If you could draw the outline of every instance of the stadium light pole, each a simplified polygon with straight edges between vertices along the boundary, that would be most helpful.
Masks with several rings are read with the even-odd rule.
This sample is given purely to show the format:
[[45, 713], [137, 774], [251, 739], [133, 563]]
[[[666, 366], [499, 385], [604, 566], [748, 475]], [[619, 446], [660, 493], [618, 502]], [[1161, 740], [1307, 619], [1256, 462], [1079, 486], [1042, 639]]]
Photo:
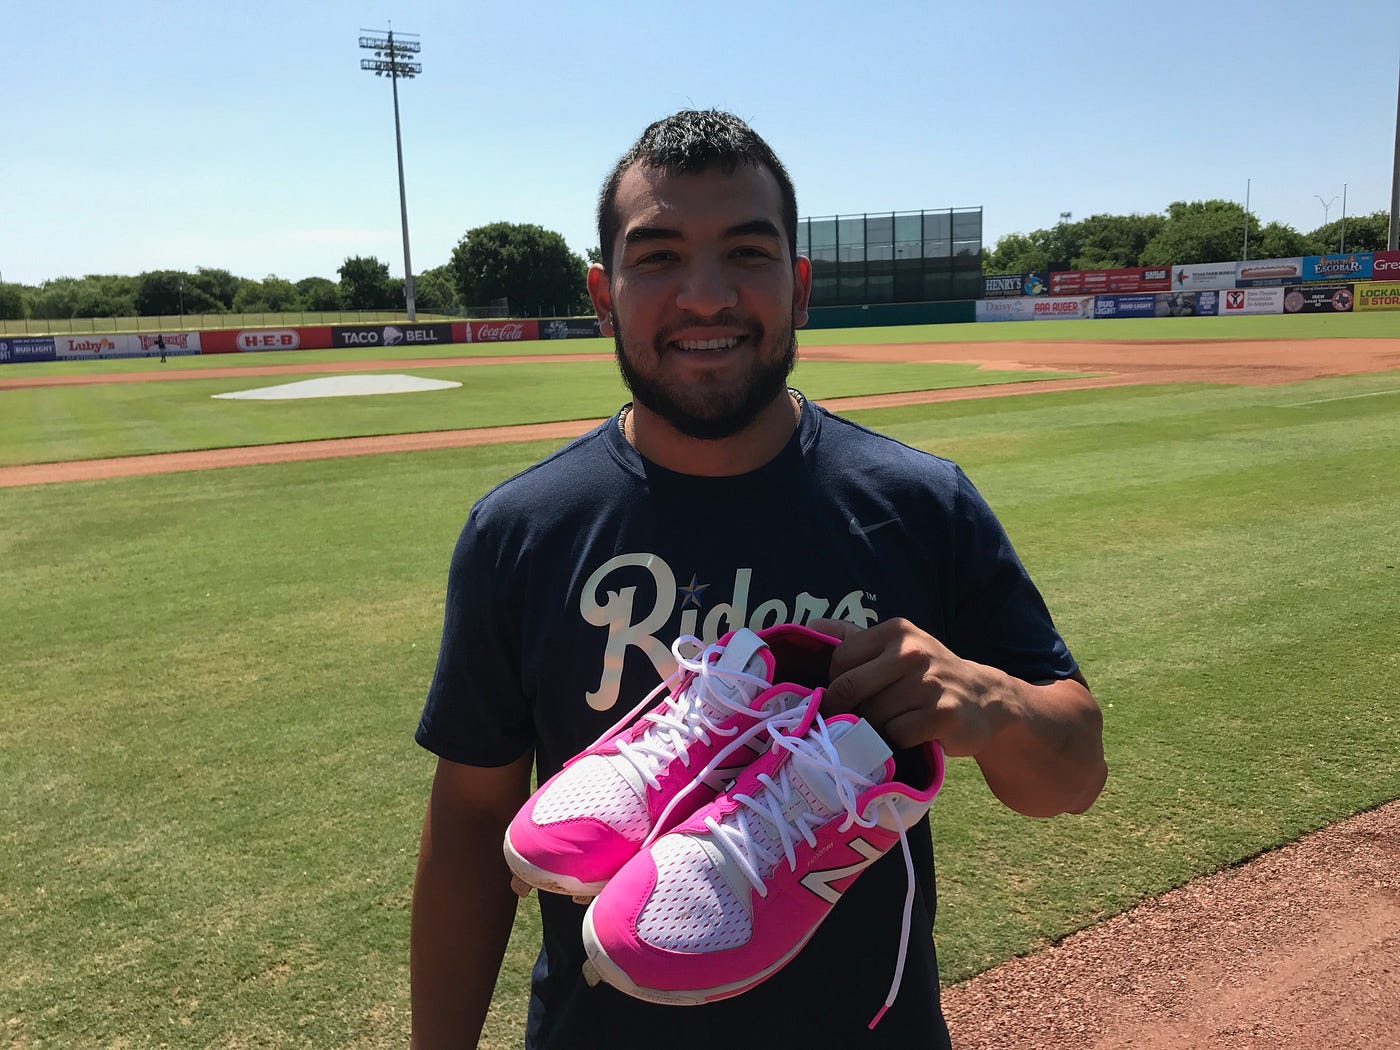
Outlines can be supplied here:
[[409, 57], [420, 53], [421, 46], [416, 34], [400, 34], [414, 39], [397, 39], [391, 27], [382, 33], [376, 30], [360, 30], [375, 36], [360, 36], [359, 47], [374, 52], [375, 58], [362, 58], [360, 69], [374, 72], [376, 76], [389, 76], [392, 87], [404, 260], [406, 307], [409, 322], [416, 321], [415, 285], [411, 263], [397, 83], [400, 78], [410, 79], [422, 73], [421, 63]]
[[1395, 142], [1392, 172], [1391, 204], [1387, 245], [1389, 251], [1400, 250], [1400, 69], [1397, 69], [1397, 100]]
[[1242, 261], [1248, 261], [1249, 226], [1250, 226], [1250, 199], [1251, 179], [1247, 179], [1244, 224], [1243, 253]]
[[1335, 194], [1332, 198], [1325, 200], [1318, 194], [1314, 194], [1315, 198], [1318, 199], [1324, 208], [1324, 227], [1327, 223], [1331, 205], [1337, 199]]
[[1342, 204], [1341, 221], [1339, 245], [1339, 254], [1343, 254], [1345, 250], [1345, 234], [1346, 204], [1347, 184], [1344, 183], [1342, 198]]

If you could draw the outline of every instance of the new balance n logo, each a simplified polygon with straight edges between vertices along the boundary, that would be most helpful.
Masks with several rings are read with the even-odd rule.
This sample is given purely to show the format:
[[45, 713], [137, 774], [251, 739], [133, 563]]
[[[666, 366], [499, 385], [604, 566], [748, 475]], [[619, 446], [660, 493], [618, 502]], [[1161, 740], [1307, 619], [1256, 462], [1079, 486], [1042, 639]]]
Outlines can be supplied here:
[[858, 836], [848, 844], [851, 848], [865, 859], [839, 868], [811, 871], [801, 879], [801, 884], [815, 894], [833, 905], [839, 901], [844, 892], [835, 888], [832, 884], [853, 877], [862, 871], [882, 855], [881, 851]]

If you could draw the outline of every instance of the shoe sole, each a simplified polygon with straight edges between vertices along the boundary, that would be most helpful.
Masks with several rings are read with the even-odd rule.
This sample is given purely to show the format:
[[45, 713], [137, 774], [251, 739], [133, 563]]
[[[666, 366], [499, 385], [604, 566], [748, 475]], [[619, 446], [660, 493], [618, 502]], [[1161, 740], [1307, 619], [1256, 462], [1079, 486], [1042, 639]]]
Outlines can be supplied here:
[[802, 951], [820, 924], [815, 925], [803, 938], [778, 960], [761, 971], [742, 980], [703, 989], [657, 989], [639, 985], [612, 961], [598, 940], [592, 923], [592, 907], [584, 915], [582, 926], [582, 939], [588, 958], [583, 967], [584, 976], [590, 988], [602, 981], [635, 998], [661, 1005], [700, 1005], [733, 997], [743, 993], [763, 982], [784, 967]]
[[513, 874], [512, 887], [519, 896], [526, 897], [530, 888], [570, 896], [578, 903], [587, 903], [601, 892], [606, 882], [587, 883], [564, 874], [549, 871], [537, 867], [518, 853], [507, 836], [504, 841], [503, 853], [508, 866]]

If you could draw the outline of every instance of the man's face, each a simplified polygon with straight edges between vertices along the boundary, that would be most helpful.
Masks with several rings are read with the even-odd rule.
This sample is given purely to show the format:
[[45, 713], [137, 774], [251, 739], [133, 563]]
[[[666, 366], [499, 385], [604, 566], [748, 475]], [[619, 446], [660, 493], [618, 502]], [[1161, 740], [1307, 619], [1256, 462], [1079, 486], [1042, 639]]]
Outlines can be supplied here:
[[654, 412], [687, 436], [714, 441], [735, 434], [753, 422], [761, 410], [782, 394], [796, 356], [795, 327], [805, 323], [811, 265], [791, 257], [781, 219], [781, 197], [776, 178], [766, 169], [741, 164], [731, 176], [716, 168], [697, 174], [675, 174], [634, 165], [621, 179], [616, 198], [618, 229], [610, 275], [596, 265], [589, 273], [589, 289], [606, 333], [613, 332], [621, 371], [637, 403]]

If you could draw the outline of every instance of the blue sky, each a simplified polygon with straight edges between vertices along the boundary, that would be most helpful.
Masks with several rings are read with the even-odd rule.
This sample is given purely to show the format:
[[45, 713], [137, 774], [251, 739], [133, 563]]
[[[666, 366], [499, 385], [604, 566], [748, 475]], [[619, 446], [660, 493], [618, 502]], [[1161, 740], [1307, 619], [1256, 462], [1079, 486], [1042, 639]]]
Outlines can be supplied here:
[[466, 229], [492, 221], [534, 222], [560, 232], [579, 254], [592, 245], [595, 191], [613, 162], [649, 121], [679, 108], [713, 106], [738, 112], [769, 140], [794, 175], [802, 215], [982, 205], [986, 241], [1055, 224], [1060, 214], [1160, 212], [1174, 199], [1245, 198], [1257, 216], [1307, 230], [1340, 216], [1345, 183], [1348, 215], [1388, 209], [1395, 131], [1400, 5], [1392, 0], [1187, 0], [1155, 5], [1065, 0], [1055, 3], [837, 2], [520, 0], [493, 4], [408, 0], [392, 5], [308, 2], [11, 4], [0, 81], [8, 127], [0, 157], [0, 279], [32, 284], [57, 276], [216, 266], [246, 277], [333, 277], [346, 255], [374, 254], [403, 274], [390, 83], [359, 70], [361, 27], [419, 33], [424, 76], [400, 85], [413, 269], [443, 264]]

